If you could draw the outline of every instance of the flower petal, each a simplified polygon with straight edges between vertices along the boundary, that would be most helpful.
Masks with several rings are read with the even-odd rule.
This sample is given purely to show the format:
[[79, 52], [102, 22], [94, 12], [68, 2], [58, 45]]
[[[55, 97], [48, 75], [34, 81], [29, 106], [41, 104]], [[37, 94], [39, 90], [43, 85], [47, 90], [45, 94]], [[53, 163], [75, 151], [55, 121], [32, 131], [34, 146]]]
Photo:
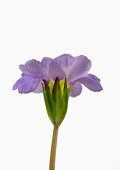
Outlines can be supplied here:
[[69, 69], [68, 80], [70, 82], [72, 82], [77, 79], [87, 74], [88, 70], [89, 71], [91, 67], [91, 61], [86, 57], [82, 55], [79, 56], [75, 58], [75, 62], [71, 65]]
[[37, 87], [34, 91], [34, 93], [42, 93], [43, 91], [42, 85], [41, 82], [40, 82]]
[[13, 86], [13, 90], [16, 90], [22, 82], [23, 78], [22, 80], [22, 76], [21, 78], [17, 80], [15, 84]]
[[41, 62], [41, 63], [44, 68], [45, 66], [47, 70], [49, 68], [49, 64], [53, 61], [53, 59], [48, 57], [44, 57]]
[[25, 65], [21, 64], [20, 63], [19, 68], [22, 72], [22, 73], [26, 75], [30, 75], [30, 74], [27, 69]]
[[49, 67], [50, 63], [54, 60], [48, 57], [44, 57], [41, 62], [41, 69], [43, 76], [46, 81], [49, 81], [49, 76], [48, 78], [49, 71]]
[[82, 86], [80, 82], [77, 82], [72, 86], [70, 95], [73, 97], [75, 97], [81, 94], [82, 90]]
[[86, 75], [88, 76], [82, 77], [81, 78], [76, 81], [78, 81], [84, 85], [90, 90], [96, 92], [102, 91], [101, 90], [103, 89], [100, 83], [100, 79], [94, 75], [90, 74]]
[[26, 65], [19, 65], [20, 70], [22, 71], [24, 75], [37, 75], [37, 76], [41, 75], [41, 63], [38, 61], [34, 59], [28, 61], [24, 64]]
[[60, 64], [64, 71], [72, 64], [73, 64], [73, 63], [75, 60], [75, 58], [69, 54], [64, 54], [62, 55], [61, 55], [55, 58], [54, 60], [59, 64]]
[[14, 90], [18, 88], [19, 93], [27, 93], [34, 92], [38, 87], [38, 86], [42, 79], [36, 77], [28, 76], [23, 76], [14, 84], [13, 89]]
[[58, 77], [59, 80], [61, 80], [65, 78], [65, 73], [61, 67], [57, 62], [53, 61], [49, 64], [49, 70], [48, 74], [49, 80], [54, 80]]

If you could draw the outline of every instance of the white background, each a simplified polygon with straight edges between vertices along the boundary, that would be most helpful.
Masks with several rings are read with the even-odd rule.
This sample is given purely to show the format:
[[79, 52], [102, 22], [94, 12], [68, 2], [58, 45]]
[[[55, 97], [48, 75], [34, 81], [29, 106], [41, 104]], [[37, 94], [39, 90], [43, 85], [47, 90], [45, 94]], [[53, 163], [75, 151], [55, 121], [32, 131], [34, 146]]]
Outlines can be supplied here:
[[0, 2], [0, 170], [48, 170], [49, 160], [49, 154], [53, 127], [48, 118], [45, 108], [42, 94], [33, 94], [21, 95], [16, 91], [12, 91], [12, 86], [19, 77], [21, 73], [18, 68], [18, 64], [23, 64], [28, 60], [34, 58], [41, 61], [42, 57], [48, 56], [53, 58], [64, 53], [69, 53], [75, 56], [82, 54], [86, 55], [93, 63], [92, 68], [90, 72], [101, 78], [101, 82], [104, 89], [101, 93], [94, 93], [85, 88], [80, 96], [75, 98], [70, 98], [68, 112], [59, 132], [56, 166], [56, 170], [120, 170], [120, 94], [120, 78], [119, 74], [120, 62], [120, 9], [119, 0], [58, 0], [2, 0]]

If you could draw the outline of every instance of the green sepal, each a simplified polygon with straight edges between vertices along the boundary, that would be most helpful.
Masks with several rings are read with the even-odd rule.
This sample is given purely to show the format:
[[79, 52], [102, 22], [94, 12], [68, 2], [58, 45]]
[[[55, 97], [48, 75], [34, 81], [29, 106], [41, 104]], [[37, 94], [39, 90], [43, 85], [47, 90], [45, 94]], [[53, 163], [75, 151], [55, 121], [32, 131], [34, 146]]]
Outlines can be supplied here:
[[69, 100], [71, 86], [68, 86], [67, 83], [66, 79], [64, 80], [59, 81], [59, 80], [57, 77], [54, 83], [53, 81], [48, 84], [49, 83], [44, 82], [43, 87], [44, 98], [47, 112], [49, 117], [51, 121], [54, 125], [60, 125], [62, 122], [66, 114], [68, 105], [68, 98]]
[[50, 91], [50, 89], [47, 83], [45, 82], [46, 83], [42, 84], [43, 88], [44, 99], [46, 107], [47, 112], [50, 119], [52, 123], [54, 123], [54, 119], [52, 114], [51, 114], [53, 111], [52, 107], [53, 109], [52, 97]]

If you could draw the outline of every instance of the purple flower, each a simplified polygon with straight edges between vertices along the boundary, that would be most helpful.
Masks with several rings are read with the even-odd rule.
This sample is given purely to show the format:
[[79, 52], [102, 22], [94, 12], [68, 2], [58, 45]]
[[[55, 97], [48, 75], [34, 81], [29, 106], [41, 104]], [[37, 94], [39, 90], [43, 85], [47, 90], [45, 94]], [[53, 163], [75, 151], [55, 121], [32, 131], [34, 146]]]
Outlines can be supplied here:
[[44, 57], [41, 62], [34, 59], [31, 60], [25, 63], [25, 65], [19, 65], [20, 70], [22, 71], [22, 75], [20, 79], [14, 84], [13, 89], [13, 90], [18, 89], [19, 93], [28, 93], [32, 92], [39, 93], [43, 92], [42, 85], [43, 82], [45, 81], [49, 83], [51, 81], [55, 81], [58, 77], [59, 81], [65, 79], [66, 77], [67, 83], [71, 86], [71, 90], [70, 95], [73, 97], [79, 96], [82, 91], [82, 85], [86, 86], [89, 90], [96, 92], [102, 91], [102, 87], [100, 83], [100, 79], [95, 76], [96, 75], [90, 74], [88, 73], [91, 67], [91, 61], [86, 57], [82, 55], [75, 57], [74, 57], [69, 54], [64, 54], [54, 59], [52, 59], [48, 57]]

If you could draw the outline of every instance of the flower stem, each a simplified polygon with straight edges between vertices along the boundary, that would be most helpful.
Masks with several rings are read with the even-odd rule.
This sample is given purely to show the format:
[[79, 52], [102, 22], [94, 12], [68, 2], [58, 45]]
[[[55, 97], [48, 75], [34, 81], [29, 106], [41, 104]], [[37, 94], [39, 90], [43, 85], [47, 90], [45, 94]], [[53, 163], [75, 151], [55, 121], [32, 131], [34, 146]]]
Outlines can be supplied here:
[[58, 132], [59, 126], [54, 126], [52, 139], [51, 148], [50, 159], [49, 166], [49, 170], [55, 170], [55, 166], [56, 152], [57, 142]]

